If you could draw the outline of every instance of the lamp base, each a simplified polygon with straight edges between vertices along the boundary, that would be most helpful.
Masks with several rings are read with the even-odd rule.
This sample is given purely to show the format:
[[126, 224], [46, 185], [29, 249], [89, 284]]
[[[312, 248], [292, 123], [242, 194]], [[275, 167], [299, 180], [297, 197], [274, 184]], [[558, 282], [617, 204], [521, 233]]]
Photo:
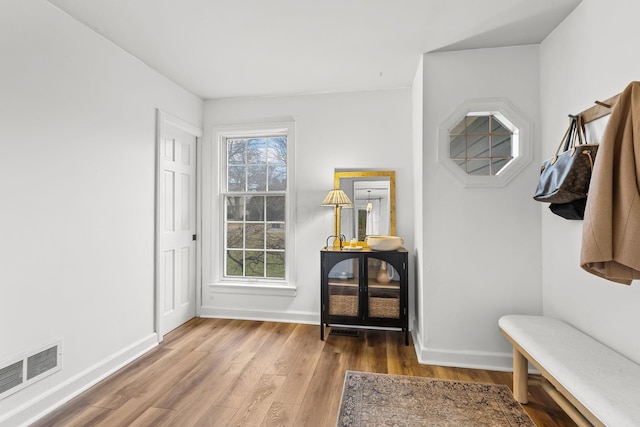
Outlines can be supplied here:
[[338, 246], [339, 250], [342, 250], [343, 246], [343, 242], [345, 241], [345, 236], [343, 235], [331, 235], [327, 237], [325, 245], [326, 248], [329, 248], [329, 240], [333, 238], [333, 241], [331, 247], [335, 248], [336, 246], [336, 241], [337, 241], [339, 245]]

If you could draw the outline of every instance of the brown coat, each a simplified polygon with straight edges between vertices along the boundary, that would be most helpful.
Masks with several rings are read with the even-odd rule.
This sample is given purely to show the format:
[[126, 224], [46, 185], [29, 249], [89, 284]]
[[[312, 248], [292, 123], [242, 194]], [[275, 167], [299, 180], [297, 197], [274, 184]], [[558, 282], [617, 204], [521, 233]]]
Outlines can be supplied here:
[[618, 283], [629, 284], [635, 279], [640, 279], [640, 82], [632, 82], [626, 87], [612, 111], [599, 148], [592, 175], [583, 226], [581, 258], [580, 263], [583, 269], [593, 274]]

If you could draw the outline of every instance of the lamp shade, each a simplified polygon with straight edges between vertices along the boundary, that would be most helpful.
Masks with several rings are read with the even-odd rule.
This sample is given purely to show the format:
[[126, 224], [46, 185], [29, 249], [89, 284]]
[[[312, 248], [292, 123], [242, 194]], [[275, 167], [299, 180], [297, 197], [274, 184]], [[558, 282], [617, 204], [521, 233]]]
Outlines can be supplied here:
[[322, 203], [323, 206], [332, 206], [336, 207], [339, 206], [344, 207], [348, 207], [352, 206], [352, 202], [343, 190], [339, 189], [331, 189], [324, 199]]

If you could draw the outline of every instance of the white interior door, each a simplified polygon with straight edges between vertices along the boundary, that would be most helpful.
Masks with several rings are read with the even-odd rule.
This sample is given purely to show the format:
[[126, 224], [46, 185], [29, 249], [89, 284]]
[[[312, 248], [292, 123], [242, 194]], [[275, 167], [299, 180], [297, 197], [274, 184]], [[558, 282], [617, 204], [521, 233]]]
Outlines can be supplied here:
[[197, 138], [192, 129], [181, 125], [175, 120], [168, 120], [166, 115], [160, 113], [158, 118], [159, 122], [158, 166], [157, 247], [157, 316], [159, 340], [167, 333], [196, 316], [196, 268], [197, 262], [196, 221], [197, 193], [196, 189], [197, 179], [196, 170], [197, 148]]

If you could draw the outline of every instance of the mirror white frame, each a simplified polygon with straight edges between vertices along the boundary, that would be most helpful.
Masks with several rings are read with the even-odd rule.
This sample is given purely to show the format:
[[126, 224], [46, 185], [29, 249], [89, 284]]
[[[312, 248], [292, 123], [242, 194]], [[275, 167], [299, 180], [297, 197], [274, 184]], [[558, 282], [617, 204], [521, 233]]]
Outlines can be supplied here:
[[[387, 231], [383, 234], [396, 235], [396, 226], [395, 187], [395, 171], [379, 171], [357, 170], [336, 170], [334, 174], [334, 188], [341, 188], [348, 194], [354, 195], [354, 191], [361, 189], [367, 191], [367, 186], [377, 182], [381, 182], [388, 183], [388, 201], [381, 202], [388, 205], [388, 229], [380, 228]], [[358, 210], [358, 200], [351, 200], [354, 204], [353, 212], [349, 212], [350, 221], [354, 222], [353, 229], [357, 229], [357, 225], [355, 212]], [[344, 213], [339, 213], [338, 221], [342, 228]], [[358, 239], [358, 245], [366, 246], [363, 240]], [[347, 236], [347, 241], [358, 236]], [[348, 182], [353, 188], [344, 188]], [[382, 197], [374, 197], [377, 199], [382, 199]], [[374, 235], [379, 233], [370, 233]], [[345, 208], [351, 210], [351, 208]]]

